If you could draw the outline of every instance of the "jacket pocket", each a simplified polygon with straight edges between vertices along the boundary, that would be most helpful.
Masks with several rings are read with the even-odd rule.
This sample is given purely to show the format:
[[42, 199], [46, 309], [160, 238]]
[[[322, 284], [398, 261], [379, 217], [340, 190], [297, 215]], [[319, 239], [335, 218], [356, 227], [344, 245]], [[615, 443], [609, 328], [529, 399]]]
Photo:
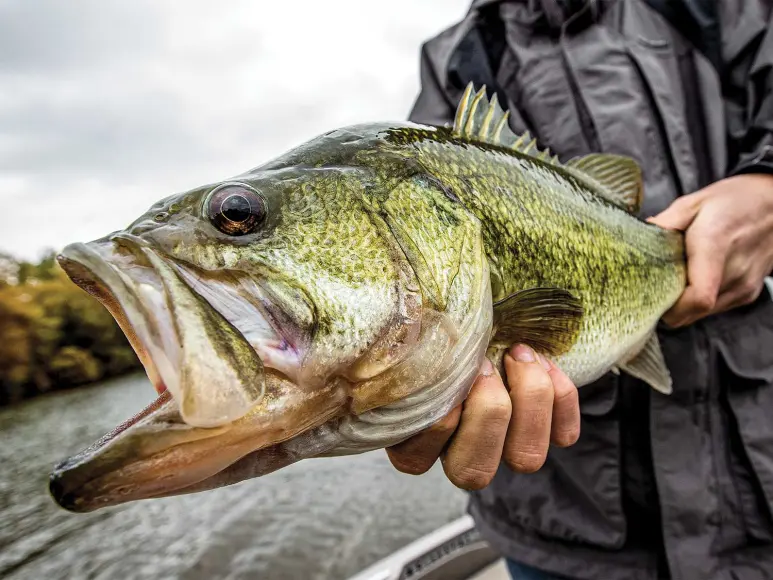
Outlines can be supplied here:
[[[767, 543], [773, 542], [773, 304], [765, 291], [765, 296], [754, 305], [729, 313], [716, 325], [722, 330], [715, 341], [722, 361], [721, 372], [722, 394], [733, 420], [731, 439], [728, 443], [732, 458], [733, 477], [735, 481], [747, 534], [753, 539]], [[733, 445], [736, 434], [740, 441]]]
[[757, 301], [750, 305], [732, 310], [719, 316], [712, 322], [714, 339], [724, 359], [732, 373], [748, 380], [730, 388], [734, 391], [746, 388], [756, 388], [773, 382], [773, 301], [770, 293], [766, 285]]
[[498, 524], [525, 531], [545, 539], [566, 541], [610, 549], [622, 547], [626, 537], [626, 525], [622, 509], [620, 482], [620, 441], [619, 424], [615, 410], [617, 397], [617, 376], [607, 375], [595, 383], [580, 388], [582, 422], [580, 439], [575, 445], [566, 449], [551, 447], [546, 463], [538, 472], [531, 474], [516, 474], [502, 463], [493, 482], [485, 489], [476, 493], [478, 503], [485, 511], [485, 517], [498, 520]]

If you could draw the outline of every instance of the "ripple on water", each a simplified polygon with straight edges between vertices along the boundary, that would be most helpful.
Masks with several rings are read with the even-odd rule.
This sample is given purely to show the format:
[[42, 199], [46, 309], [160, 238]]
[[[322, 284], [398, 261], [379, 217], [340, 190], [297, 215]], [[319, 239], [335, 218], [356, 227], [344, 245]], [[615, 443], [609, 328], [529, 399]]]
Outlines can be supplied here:
[[129, 578], [229, 579], [250, 578], [319, 580], [345, 578], [403, 545], [464, 513], [465, 497], [445, 480], [438, 465], [424, 477], [410, 477], [394, 471], [382, 451], [349, 457], [304, 461], [263, 478], [200, 494], [140, 502], [89, 514], [70, 514], [56, 507], [47, 494], [47, 477], [52, 465], [92, 442], [153, 399], [153, 391], [145, 377], [134, 375], [85, 389], [48, 395], [0, 412], [0, 578], [89, 578], [100, 579]]

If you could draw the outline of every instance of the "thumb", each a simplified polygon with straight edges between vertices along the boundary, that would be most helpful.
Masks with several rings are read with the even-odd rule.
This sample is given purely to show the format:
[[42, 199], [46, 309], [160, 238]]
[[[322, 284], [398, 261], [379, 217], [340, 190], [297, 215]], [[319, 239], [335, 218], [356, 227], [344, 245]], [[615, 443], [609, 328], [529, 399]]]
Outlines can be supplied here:
[[700, 207], [700, 197], [696, 194], [690, 194], [679, 198], [663, 211], [655, 216], [647, 219], [647, 222], [666, 229], [685, 231], [695, 218]]

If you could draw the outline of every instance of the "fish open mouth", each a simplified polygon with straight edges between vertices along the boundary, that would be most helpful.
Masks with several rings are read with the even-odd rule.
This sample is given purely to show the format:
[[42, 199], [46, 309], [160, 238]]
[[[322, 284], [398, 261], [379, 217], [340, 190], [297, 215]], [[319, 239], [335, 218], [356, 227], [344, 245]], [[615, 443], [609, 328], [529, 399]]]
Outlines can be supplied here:
[[180, 347], [168, 309], [164, 307], [163, 289], [159, 276], [137, 251], [108, 242], [101, 244], [71, 244], [58, 257], [58, 262], [74, 283], [93, 296], [109, 311], [129, 341], [159, 396], [168, 390], [167, 384], [178, 384], [177, 369], [171, 365], [168, 353], [176, 353]]
[[[264, 389], [264, 368], [260, 356], [240, 331], [224, 317], [181, 276], [181, 268], [135, 236], [117, 233], [110, 240], [68, 246], [59, 257], [59, 262], [74, 282], [98, 299], [116, 320], [138, 356], [158, 394], [168, 390], [176, 401], [185, 423], [199, 427], [214, 427], [239, 419], [261, 400]], [[271, 326], [264, 322], [260, 327], [263, 337], [274, 343], [279, 342]], [[259, 314], [251, 318], [263, 320]]]
[[136, 500], [188, 493], [226, 485], [269, 472], [300, 458], [290, 443], [295, 437], [336, 417], [348, 399], [346, 387], [334, 382], [312, 389], [299, 388], [293, 373], [300, 367], [301, 334], [281, 335], [276, 322], [282, 307], [271, 303], [270, 290], [264, 291], [253, 282], [218, 272], [217, 278], [189, 269], [164, 256], [135, 236], [123, 232], [93, 243], [68, 245], [59, 257], [60, 264], [73, 281], [104, 304], [128, 338], [159, 395], [155, 401], [83, 451], [56, 465], [48, 483], [52, 496], [62, 508], [81, 513]]
[[[168, 458], [178, 448], [220, 436], [229, 425], [260, 405], [265, 389], [264, 371], [259, 355], [237, 330], [184, 282], [164, 258], [132, 236], [118, 234], [111, 239], [67, 246], [58, 258], [60, 265], [74, 282], [101, 302], [117, 322], [134, 349], [158, 395], [157, 399], [88, 448], [56, 466], [51, 478], [50, 491], [61, 507], [81, 512], [99, 504], [114, 503], [116, 495], [131, 495], [138, 490], [145, 497], [188, 485], [221, 469], [229, 453], [223, 453], [220, 461], [204, 461], [198, 468], [174, 474], [165, 466], [160, 486], [137, 480], [127, 486], [119, 483], [131, 475], [132, 462], [160, 461], [159, 454]], [[261, 328], [270, 341], [278, 342], [264, 323]]]

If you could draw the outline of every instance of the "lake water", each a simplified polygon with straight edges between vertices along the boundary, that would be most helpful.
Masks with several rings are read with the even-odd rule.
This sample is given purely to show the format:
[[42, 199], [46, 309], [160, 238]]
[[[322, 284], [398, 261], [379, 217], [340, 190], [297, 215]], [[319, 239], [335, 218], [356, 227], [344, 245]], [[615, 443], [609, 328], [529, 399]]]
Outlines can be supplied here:
[[343, 579], [416, 538], [462, 515], [466, 496], [445, 480], [439, 464], [422, 478], [400, 474], [391, 467], [383, 450], [358, 456], [303, 461], [262, 478], [195, 495], [139, 502], [88, 514], [71, 514], [57, 507], [47, 494], [47, 474], [55, 463], [87, 445], [147, 404], [156, 395], [144, 376], [134, 375], [87, 388], [48, 395], [0, 412], [0, 577], [18, 579], [128, 579], [132, 578], [221, 579]]

